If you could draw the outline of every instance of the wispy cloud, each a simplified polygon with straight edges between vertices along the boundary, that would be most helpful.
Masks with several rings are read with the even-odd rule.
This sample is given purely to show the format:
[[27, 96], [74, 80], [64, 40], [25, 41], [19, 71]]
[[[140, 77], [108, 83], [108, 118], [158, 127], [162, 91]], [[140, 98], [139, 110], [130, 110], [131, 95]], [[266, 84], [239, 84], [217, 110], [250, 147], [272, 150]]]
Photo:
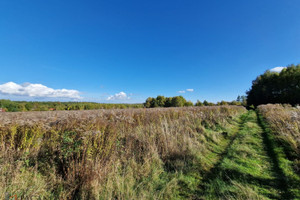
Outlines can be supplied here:
[[179, 93], [183, 93], [181, 94], [188, 92], [194, 92], [194, 89], [185, 89], [187, 90], [181, 90], [177, 92]]
[[287, 67], [283, 67], [279, 66], [281, 67], [277, 67], [270, 69], [270, 71], [275, 72], [280, 72], [285, 68]]
[[29, 83], [19, 84], [12, 82], [7, 82], [7, 83], [0, 85], [0, 92], [1, 94], [10, 95], [22, 96], [33, 97], [37, 97], [58, 98], [78, 99], [82, 99], [81, 95], [80, 97], [80, 92], [76, 90], [60, 89], [56, 89], [50, 88], [41, 84], [35, 84]]
[[107, 99], [108, 101], [119, 100], [128, 100], [131, 98], [129, 97], [128, 96], [125, 92], [120, 92], [118, 93], [117, 93], [108, 97]]

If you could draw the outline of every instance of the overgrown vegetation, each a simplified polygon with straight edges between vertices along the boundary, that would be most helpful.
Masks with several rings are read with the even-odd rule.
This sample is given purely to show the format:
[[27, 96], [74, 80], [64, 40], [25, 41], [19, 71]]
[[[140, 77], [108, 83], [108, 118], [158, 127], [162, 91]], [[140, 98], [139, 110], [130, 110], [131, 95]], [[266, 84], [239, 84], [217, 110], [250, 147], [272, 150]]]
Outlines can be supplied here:
[[7, 195], [15, 195], [23, 199], [164, 199], [191, 199], [197, 197], [202, 178], [216, 163], [220, 154], [234, 133], [238, 116], [246, 111], [243, 107], [233, 106], [220, 106], [216, 107], [170, 108], [166, 109], [139, 109], [88, 111], [67, 111], [12, 113], [2, 113], [0, 123], [0, 198], [4, 199]]
[[300, 113], [298, 108], [279, 105], [258, 106], [258, 111], [248, 110], [241, 106], [213, 106], [174, 108], [96, 110], [90, 111], [65, 111], [43, 112], [0, 113], [0, 199], [15, 195], [19, 198], [28, 199], [213, 199], [300, 199], [299, 146]]

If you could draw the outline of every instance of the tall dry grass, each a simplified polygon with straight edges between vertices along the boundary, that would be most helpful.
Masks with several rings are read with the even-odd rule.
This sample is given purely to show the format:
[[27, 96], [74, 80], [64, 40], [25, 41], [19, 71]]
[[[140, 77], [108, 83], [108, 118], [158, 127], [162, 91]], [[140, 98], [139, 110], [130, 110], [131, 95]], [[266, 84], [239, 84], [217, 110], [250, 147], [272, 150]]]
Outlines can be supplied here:
[[262, 105], [258, 107], [259, 112], [260, 112], [266, 121], [269, 125], [273, 133], [276, 137], [284, 149], [287, 156], [293, 163], [293, 167], [298, 174], [300, 174], [300, 108], [292, 107], [288, 105], [272, 104]]
[[222, 106], [218, 107], [139, 109], [87, 111], [72, 111], [13, 113], [4, 113], [0, 115], [0, 199], [16, 194], [19, 198], [26, 199], [169, 199], [180, 198], [180, 177], [188, 170], [194, 167], [196, 162], [199, 169], [205, 171], [209, 166], [209, 158], [205, 156], [213, 150], [211, 144], [217, 144], [225, 137], [224, 132], [233, 123], [233, 119], [245, 111], [244, 107], [232, 106]]

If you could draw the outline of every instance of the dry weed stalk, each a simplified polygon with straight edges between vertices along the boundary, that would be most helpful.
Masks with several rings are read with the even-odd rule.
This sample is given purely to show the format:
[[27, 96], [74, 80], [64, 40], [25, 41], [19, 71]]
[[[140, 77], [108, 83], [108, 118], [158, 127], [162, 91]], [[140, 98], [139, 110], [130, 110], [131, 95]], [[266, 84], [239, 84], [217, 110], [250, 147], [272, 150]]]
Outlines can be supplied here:
[[177, 173], [183, 170], [192, 162], [202, 156], [201, 166], [205, 169], [205, 153], [210, 150], [208, 144], [210, 139], [216, 143], [223, 137], [221, 128], [228, 126], [234, 117], [246, 111], [243, 107], [233, 106], [220, 106], [221, 107], [173, 108], [112, 110], [76, 111], [33, 112], [19, 113], [0, 113], [0, 120], [0, 181], [0, 198], [4, 198], [6, 193], [15, 193], [21, 198], [29, 198], [33, 199], [38, 196], [45, 199], [71, 199], [75, 198], [88, 199], [156, 199], [171, 198], [177, 187], [176, 176], [170, 176], [168, 172]]

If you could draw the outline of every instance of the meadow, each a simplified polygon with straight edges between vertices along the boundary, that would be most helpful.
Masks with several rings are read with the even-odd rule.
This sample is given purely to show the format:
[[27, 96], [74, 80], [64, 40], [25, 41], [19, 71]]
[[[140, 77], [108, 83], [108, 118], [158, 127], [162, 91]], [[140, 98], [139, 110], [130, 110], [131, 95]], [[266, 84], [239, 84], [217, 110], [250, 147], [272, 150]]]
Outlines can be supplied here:
[[275, 105], [259, 106], [257, 112], [252, 110], [248, 111], [243, 106], [213, 106], [170, 108], [96, 110], [82, 111], [60, 111], [0, 113], [0, 198], [4, 199], [14, 195], [21, 199], [210, 199], [300, 199], [298, 186], [299, 178], [299, 109]]

